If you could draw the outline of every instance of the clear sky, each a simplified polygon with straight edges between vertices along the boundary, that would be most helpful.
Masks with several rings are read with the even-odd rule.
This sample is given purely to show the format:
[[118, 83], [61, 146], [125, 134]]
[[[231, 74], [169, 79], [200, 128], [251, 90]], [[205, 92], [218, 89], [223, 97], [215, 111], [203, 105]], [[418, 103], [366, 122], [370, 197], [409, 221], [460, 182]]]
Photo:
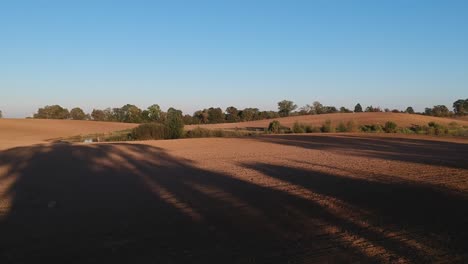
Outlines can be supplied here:
[[118, 1], [92, 0], [88, 1], [2, 0], [0, 4], [0, 108], [7, 117], [24, 117], [30, 115], [39, 107], [49, 104], [58, 104], [70, 108], [79, 105], [88, 112], [94, 108], [117, 107], [130, 102], [142, 108], [157, 102], [166, 110], [170, 105], [189, 113], [197, 109], [213, 106], [256, 107], [267, 110], [276, 109], [276, 103], [282, 99], [291, 99], [301, 106], [318, 100], [325, 105], [354, 107], [357, 102], [361, 104], [403, 109], [410, 105], [417, 110], [437, 104], [451, 105], [456, 99], [468, 97], [468, 1], [431, 0], [333, 1], [256, 0]]

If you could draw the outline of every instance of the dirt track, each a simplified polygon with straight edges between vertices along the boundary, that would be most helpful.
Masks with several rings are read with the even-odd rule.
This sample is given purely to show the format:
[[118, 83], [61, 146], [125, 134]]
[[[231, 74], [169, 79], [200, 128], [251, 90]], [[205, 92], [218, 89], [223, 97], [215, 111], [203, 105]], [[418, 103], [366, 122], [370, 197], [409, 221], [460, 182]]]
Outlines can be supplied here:
[[395, 136], [361, 135], [290, 135], [237, 139], [197, 139], [139, 142], [128, 144], [45, 144], [4, 149], [0, 154], [0, 258], [3, 263], [178, 263], [312, 263], [318, 262], [403, 263], [445, 262], [468, 262], [468, 146], [467, 141]]

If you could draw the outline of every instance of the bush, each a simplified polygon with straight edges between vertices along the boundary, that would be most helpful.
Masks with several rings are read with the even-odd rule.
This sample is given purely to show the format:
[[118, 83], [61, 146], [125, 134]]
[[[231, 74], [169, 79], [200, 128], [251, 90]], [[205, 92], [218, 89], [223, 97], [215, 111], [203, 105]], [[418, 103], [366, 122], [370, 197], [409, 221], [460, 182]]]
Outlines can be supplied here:
[[338, 132], [348, 132], [347, 126], [342, 122], [340, 122], [337, 127], [336, 130]]
[[303, 124], [298, 122], [295, 122], [293, 126], [292, 131], [294, 133], [305, 133], [306, 131], [306, 125]]
[[133, 129], [131, 135], [133, 139], [140, 140], [161, 139], [166, 139], [168, 135], [168, 130], [166, 126], [162, 124], [156, 123], [145, 123], [147, 124], [142, 124], [137, 127]]
[[268, 132], [271, 133], [276, 133], [274, 134], [280, 133], [280, 132], [282, 128], [282, 127], [279, 121], [275, 120], [271, 122], [270, 123], [268, 128]]
[[383, 130], [382, 126], [377, 124], [378, 125], [373, 124], [371, 125], [362, 125], [360, 128], [361, 131], [364, 132], [370, 132], [379, 133], [383, 132]]
[[397, 131], [397, 124], [395, 122], [389, 121], [387, 123], [386, 121], [384, 128], [383, 128], [386, 133], [396, 133]]
[[441, 135], [448, 134], [448, 129], [442, 125], [434, 122], [429, 122], [428, 124], [429, 128], [428, 130], [428, 134], [433, 135]]
[[197, 127], [191, 130], [187, 131], [185, 136], [188, 138], [198, 138], [207, 137], [211, 137], [211, 130], [205, 128]]
[[324, 124], [323, 124], [321, 128], [321, 132], [327, 133], [334, 132], [335, 132], [335, 128], [332, 126], [331, 121], [332, 120], [326, 120]]

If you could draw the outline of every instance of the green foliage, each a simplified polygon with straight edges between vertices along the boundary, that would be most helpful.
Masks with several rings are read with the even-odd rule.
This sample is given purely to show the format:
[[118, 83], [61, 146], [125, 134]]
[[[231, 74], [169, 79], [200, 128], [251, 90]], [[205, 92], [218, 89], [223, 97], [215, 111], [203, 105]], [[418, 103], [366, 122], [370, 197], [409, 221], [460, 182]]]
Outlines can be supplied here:
[[239, 112], [237, 108], [233, 106], [229, 106], [231, 107], [226, 108], [226, 121], [229, 122], [236, 122], [240, 121]]
[[292, 131], [294, 133], [306, 133], [307, 127], [306, 125], [298, 122], [295, 122], [293, 126]]
[[168, 138], [169, 135], [167, 127], [163, 124], [155, 123], [144, 123], [146, 124], [142, 124], [137, 127], [133, 129], [131, 134], [133, 139], [138, 140], [148, 140], [155, 139], [155, 140]]
[[364, 132], [372, 132], [379, 133], [383, 132], [383, 129], [381, 125], [377, 124], [373, 124], [371, 125], [362, 125], [360, 128], [361, 131]]
[[371, 105], [372, 106], [368, 106], [365, 110], [365, 112], [382, 112], [381, 108], [379, 107], [374, 107]]
[[92, 119], [95, 121], [106, 121], [106, 117], [104, 111], [102, 110], [97, 109], [93, 109], [92, 113], [91, 114]]
[[387, 133], [396, 133], [397, 131], [397, 124], [391, 121], [389, 121], [385, 123], [383, 130]]
[[362, 106], [358, 103], [355, 107], [354, 110], [354, 112], [358, 113], [359, 112], [363, 112]]
[[278, 103], [278, 108], [280, 116], [289, 116], [291, 112], [295, 110], [298, 107], [292, 101], [284, 100], [279, 102]]
[[3, 118], [3, 114], [1, 110], [0, 111], [0, 118]]
[[224, 123], [225, 119], [225, 116], [221, 108], [209, 108], [207, 112], [208, 112], [208, 122], [212, 124], [220, 123]]
[[326, 133], [328, 133], [335, 132], [335, 128], [332, 125], [331, 120], [326, 120], [324, 124], [323, 124], [321, 128], [321, 132]]
[[341, 108], [340, 106], [340, 113], [352, 113], [352, 111], [348, 109], [347, 108], [342, 106]]
[[414, 109], [410, 106], [411, 107], [406, 107], [408, 108], [404, 111], [407, 113], [411, 114], [415, 114], [415, 113]]
[[451, 114], [448, 108], [444, 105], [437, 105], [430, 108], [425, 108], [425, 110], [424, 114], [427, 115], [435, 116], [440, 117], [447, 117], [451, 115]]
[[175, 108], [169, 108], [167, 114], [166, 126], [167, 128], [167, 138], [171, 139], [175, 139], [180, 138], [183, 136], [184, 132], [184, 124], [182, 116], [182, 111], [174, 109]]
[[51, 106], [46, 106], [43, 108], [39, 108], [37, 113], [33, 116], [34, 118], [45, 119], [68, 119], [70, 118], [70, 114], [68, 110], [69, 109], [64, 108], [59, 105], [53, 105]]
[[460, 99], [454, 102], [453, 105], [454, 113], [457, 115], [467, 115], [468, 113], [468, 98], [464, 100], [462, 99]]
[[71, 109], [70, 114], [71, 119], [76, 120], [84, 120], [86, 119], [86, 115], [82, 109], [78, 107], [74, 107], [76, 108]]
[[187, 131], [185, 136], [188, 138], [196, 138], [211, 137], [212, 135], [212, 133], [210, 129], [203, 128], [199, 127], [197, 127], [191, 130]]
[[275, 120], [271, 122], [270, 123], [268, 127], [268, 132], [276, 134], [281, 132], [282, 127], [279, 121]]

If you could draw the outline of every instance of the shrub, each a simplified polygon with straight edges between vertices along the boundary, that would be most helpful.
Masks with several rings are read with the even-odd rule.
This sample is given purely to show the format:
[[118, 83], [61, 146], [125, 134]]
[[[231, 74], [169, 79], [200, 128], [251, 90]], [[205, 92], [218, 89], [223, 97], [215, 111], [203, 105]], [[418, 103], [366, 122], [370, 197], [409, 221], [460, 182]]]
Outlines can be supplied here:
[[308, 133], [318, 133], [320, 132], [320, 128], [311, 126], [312, 125], [306, 125], [305, 128], [305, 132]]
[[396, 130], [398, 133], [409, 134], [413, 134], [415, 133], [412, 129], [408, 128], [404, 127], [406, 128], [400, 128]]
[[326, 120], [324, 124], [323, 124], [321, 128], [321, 132], [327, 133], [331, 132], [335, 132], [335, 128], [332, 126], [331, 121], [332, 120]]
[[449, 130], [442, 125], [434, 122], [429, 122], [428, 124], [429, 128], [428, 130], [428, 134], [433, 135], [441, 135], [448, 134]]
[[298, 122], [295, 122], [293, 126], [292, 131], [294, 133], [305, 133], [306, 131], [306, 125], [302, 124]]
[[280, 133], [281, 127], [282, 129], [280, 122], [276, 120], [275, 120], [271, 122], [270, 123], [268, 128], [268, 132], [271, 133], [276, 133], [274, 134]]
[[361, 131], [364, 132], [373, 132], [378, 133], [383, 132], [383, 130], [382, 126], [377, 124], [378, 125], [373, 124], [371, 125], [362, 125], [360, 128]]
[[141, 140], [160, 139], [166, 139], [168, 135], [168, 130], [166, 126], [162, 124], [156, 123], [145, 123], [147, 124], [142, 124], [132, 130], [131, 137], [137, 140]]
[[387, 123], [386, 121], [384, 128], [383, 128], [386, 133], [393, 133], [397, 132], [397, 124], [395, 122], [389, 121]]
[[207, 137], [211, 137], [211, 130], [205, 128], [197, 127], [191, 130], [187, 131], [185, 136], [188, 138], [198, 138]]
[[343, 123], [345, 122], [340, 122], [337, 127], [336, 130], [338, 132], [348, 132], [347, 126]]

